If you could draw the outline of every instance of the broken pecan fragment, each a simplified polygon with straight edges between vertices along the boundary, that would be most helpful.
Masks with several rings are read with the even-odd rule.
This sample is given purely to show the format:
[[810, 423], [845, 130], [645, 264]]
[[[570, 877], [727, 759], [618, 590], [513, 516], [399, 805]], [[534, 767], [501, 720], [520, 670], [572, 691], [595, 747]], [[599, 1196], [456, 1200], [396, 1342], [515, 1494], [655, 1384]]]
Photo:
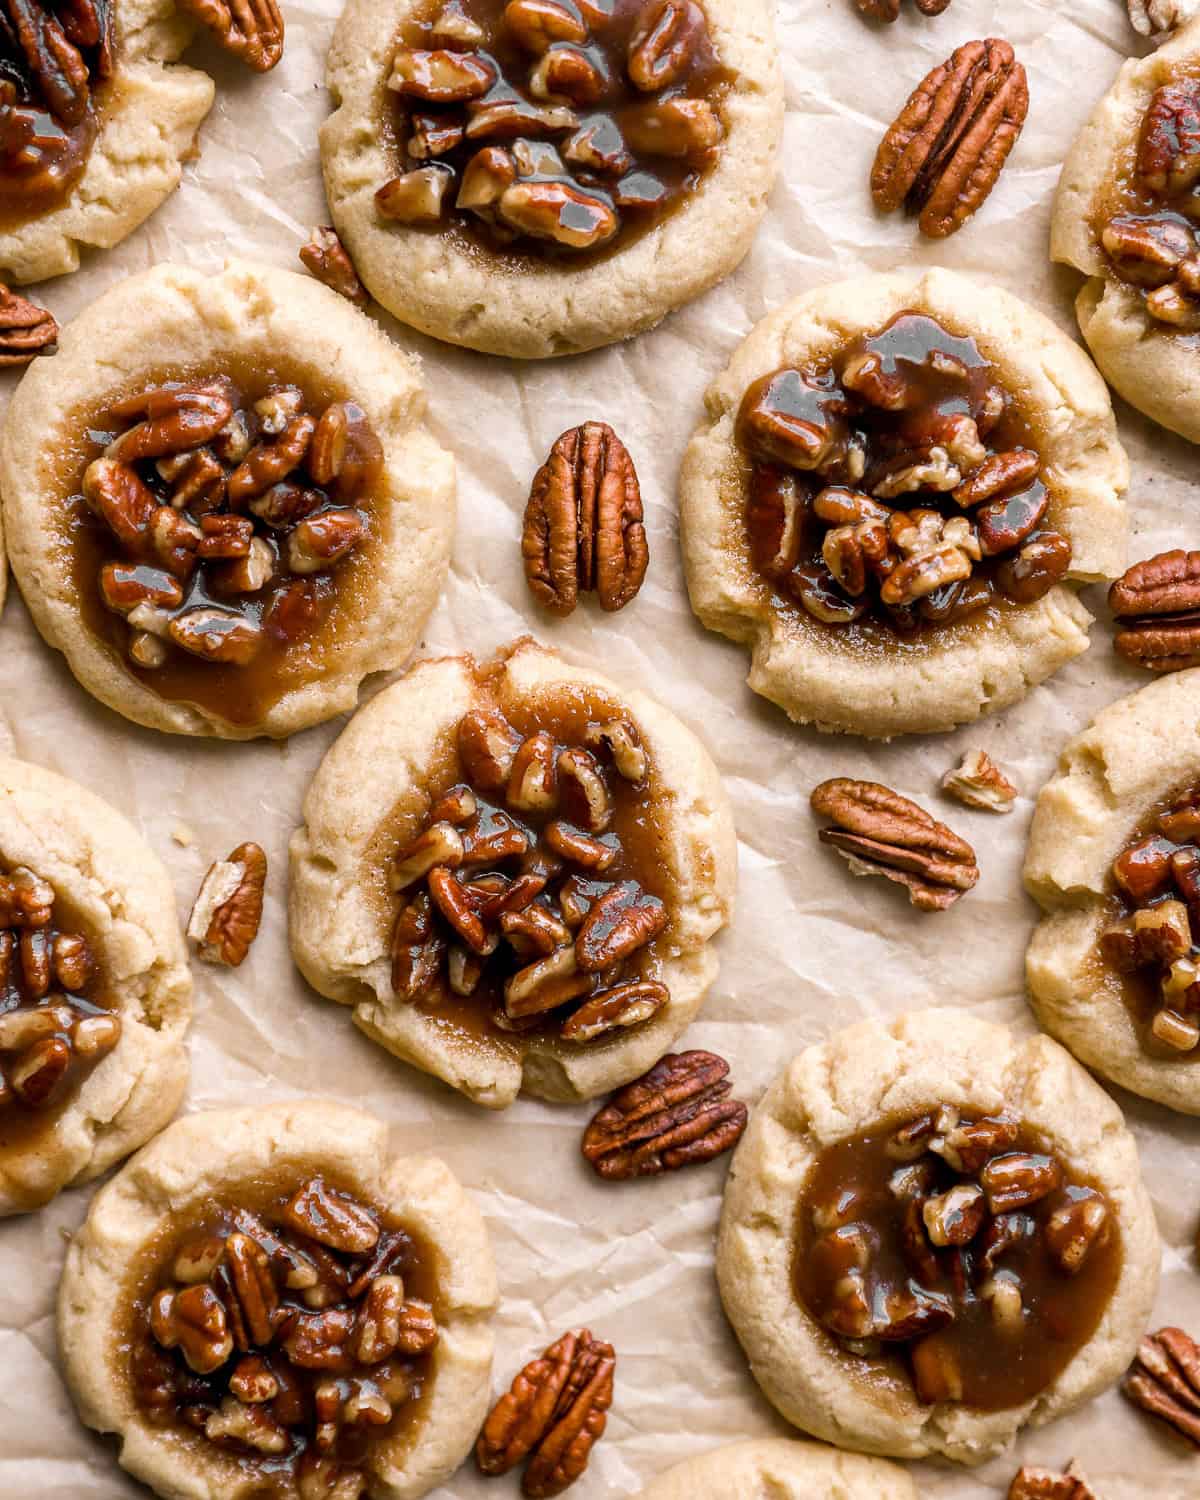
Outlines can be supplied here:
[[284, 22], [277, 0], [180, 0], [180, 7], [204, 24], [213, 34], [219, 45], [255, 71], [264, 72], [273, 69], [282, 58], [284, 46]]
[[747, 1106], [730, 1098], [729, 1065], [714, 1054], [699, 1050], [667, 1055], [641, 1078], [618, 1091], [590, 1122], [583, 1136], [581, 1151], [598, 1175], [609, 1180], [626, 1180], [706, 1163], [734, 1148], [747, 1126]]
[[309, 239], [299, 250], [299, 259], [316, 279], [356, 305], [365, 306], [370, 300], [358, 277], [349, 254], [333, 226], [314, 226]]
[[819, 838], [845, 856], [854, 874], [879, 875], [908, 887], [911, 904], [927, 911], [946, 909], [977, 884], [979, 873], [972, 846], [913, 802], [877, 783], [835, 778], [815, 787], [810, 799], [814, 812], [832, 819], [837, 826], [820, 830]]
[[977, 749], [966, 752], [960, 767], [946, 773], [942, 779], [942, 788], [969, 808], [1001, 814], [1011, 812], [1018, 794], [1017, 789], [984, 750]]
[[581, 591], [595, 590], [603, 610], [616, 612], [630, 602], [640, 589], [649, 562], [640, 489], [633, 461], [614, 431], [606, 423], [590, 422], [562, 433], [535, 477], [525, 513], [522, 548], [527, 583], [538, 602], [558, 615], [572, 613]]
[[1180, 1328], [1166, 1327], [1140, 1341], [1136, 1361], [1122, 1384], [1122, 1391], [1134, 1404], [1171, 1425], [1181, 1436], [1200, 1448], [1200, 1345]]
[[1124, 659], [1155, 672], [1171, 672], [1200, 664], [1200, 552], [1174, 549], [1133, 565], [1109, 589], [1109, 605], [1120, 626], [1113, 645]]
[[577, 1480], [586, 1469], [592, 1449], [604, 1432], [611, 1403], [616, 1359], [612, 1345], [594, 1339], [588, 1329], [565, 1334], [519, 1372], [486, 1421], [476, 1445], [476, 1459], [481, 1472], [489, 1476], [507, 1473], [528, 1457], [530, 1461], [522, 1485], [523, 1493], [534, 1500], [559, 1494]]
[[[855, 0], [860, 13], [872, 20], [878, 20], [890, 24], [898, 19], [901, 7], [901, 0]], [[942, 14], [949, 6], [952, 0], [914, 0], [917, 9], [921, 14], [932, 17]]]
[[267, 867], [266, 855], [259, 845], [247, 842], [237, 847], [225, 861], [216, 862], [210, 867], [194, 904], [188, 926], [188, 935], [198, 946], [200, 956], [209, 962], [235, 967], [245, 960], [261, 923]]
[[1018, 1471], [1011, 1483], [1006, 1500], [1098, 1500], [1096, 1493], [1087, 1482], [1076, 1463], [1072, 1462], [1065, 1472], [1056, 1472], [1043, 1467], [1027, 1466]]
[[26, 364], [39, 355], [55, 354], [59, 329], [55, 318], [47, 311], [0, 283], [0, 367]]
[[1020, 133], [1029, 109], [1027, 74], [1006, 41], [991, 39], [966, 43], [922, 81], [882, 140], [871, 174], [871, 192], [878, 207], [886, 213], [905, 205], [919, 215], [919, 227], [926, 236], [944, 238], [963, 226], [989, 196]]

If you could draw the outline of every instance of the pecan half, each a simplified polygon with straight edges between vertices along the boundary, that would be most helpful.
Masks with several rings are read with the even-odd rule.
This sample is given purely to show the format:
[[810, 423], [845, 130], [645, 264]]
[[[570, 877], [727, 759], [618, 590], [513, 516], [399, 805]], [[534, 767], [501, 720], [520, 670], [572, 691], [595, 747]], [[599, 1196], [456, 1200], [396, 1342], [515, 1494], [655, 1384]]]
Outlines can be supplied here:
[[565, 615], [574, 610], [580, 592], [595, 589], [603, 609], [616, 612], [630, 602], [640, 589], [649, 562], [639, 482], [632, 458], [610, 426], [592, 421], [561, 434], [534, 480], [524, 519], [522, 551], [527, 582], [537, 601], [555, 613]]
[[976, 749], [967, 751], [960, 766], [944, 774], [941, 785], [945, 791], [970, 808], [1002, 814], [1012, 811], [1018, 792], [1015, 786], [983, 750]]
[[1084, 1478], [1076, 1463], [1072, 1462], [1065, 1472], [1056, 1472], [1043, 1467], [1025, 1466], [1015, 1475], [1008, 1492], [1007, 1500], [1098, 1500], [1095, 1492]]
[[26, 364], [39, 355], [55, 353], [59, 329], [56, 320], [48, 311], [0, 284], [0, 367]]
[[1122, 627], [1114, 639], [1115, 650], [1128, 661], [1156, 672], [1169, 672], [1200, 664], [1200, 552], [1174, 549], [1134, 565], [1109, 588], [1109, 605]]
[[316, 279], [356, 305], [365, 306], [370, 300], [359, 279], [349, 254], [333, 226], [314, 226], [309, 239], [299, 250], [299, 259]]
[[282, 58], [284, 46], [284, 22], [277, 0], [179, 0], [180, 8], [192, 15], [211, 31], [219, 45], [255, 71], [264, 72], [273, 69]]
[[879, 875], [908, 887], [911, 904], [929, 911], [947, 909], [978, 882], [979, 872], [972, 847], [916, 804], [879, 783], [834, 778], [815, 787], [810, 799], [814, 811], [833, 820], [839, 826], [820, 830], [819, 838], [845, 856], [854, 874]]
[[1142, 1339], [1135, 1362], [1122, 1385], [1123, 1394], [1144, 1410], [1168, 1423], [1195, 1446], [1200, 1447], [1200, 1345], [1181, 1329], [1166, 1327]]
[[258, 844], [247, 842], [235, 849], [227, 860], [214, 863], [209, 869], [193, 907], [188, 927], [188, 936], [198, 945], [200, 956], [207, 961], [235, 967], [244, 961], [256, 936], [261, 922], [267, 867], [266, 855]]
[[[890, 23], [896, 21], [900, 15], [901, 0], [856, 0], [858, 11], [869, 19]], [[914, 0], [917, 10], [925, 16], [936, 16], [942, 14], [949, 6], [952, 0]]]
[[644, 1076], [618, 1091], [585, 1128], [581, 1150], [598, 1175], [609, 1180], [626, 1180], [706, 1163], [735, 1147], [747, 1125], [747, 1106], [730, 1098], [729, 1065], [712, 1053], [697, 1050], [666, 1056]]
[[929, 237], [944, 238], [963, 226], [989, 196], [1020, 133], [1029, 108], [1027, 75], [1006, 41], [991, 39], [967, 43], [923, 79], [881, 142], [871, 174], [871, 193], [881, 211], [892, 212], [903, 205], [919, 215], [919, 229]]
[[615, 1354], [611, 1345], [594, 1339], [588, 1329], [563, 1334], [541, 1357], [525, 1365], [487, 1419], [475, 1448], [478, 1466], [485, 1475], [504, 1474], [532, 1455], [521, 1489], [533, 1500], [559, 1494], [584, 1473], [594, 1444], [602, 1436], [613, 1394]]

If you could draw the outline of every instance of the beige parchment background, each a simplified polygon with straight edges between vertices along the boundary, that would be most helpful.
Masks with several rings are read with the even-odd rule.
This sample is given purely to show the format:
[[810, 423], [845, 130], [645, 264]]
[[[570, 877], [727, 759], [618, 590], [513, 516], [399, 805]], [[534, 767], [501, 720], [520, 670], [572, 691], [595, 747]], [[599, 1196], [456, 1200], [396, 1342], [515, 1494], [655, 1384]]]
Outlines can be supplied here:
[[[939, 20], [923, 20], [911, 5], [895, 28], [868, 28], [848, 0], [780, 0], [778, 27], [789, 105], [780, 181], [751, 256], [728, 283], [637, 342], [570, 361], [524, 367], [443, 347], [388, 325], [425, 363], [433, 429], [460, 461], [460, 521], [450, 581], [426, 637], [425, 651], [488, 650], [523, 631], [656, 694], [705, 739], [726, 779], [741, 837], [737, 921], [721, 940], [722, 974], [687, 1041], [730, 1058], [739, 1095], [753, 1102], [792, 1054], [858, 1017], [942, 1003], [1028, 1028], [1021, 957], [1036, 914], [1018, 872], [1033, 798], [1065, 740], [1097, 709], [1147, 680], [1115, 662], [1101, 596], [1091, 651], [1007, 713], [952, 736], [878, 746], [799, 731], [745, 688], [743, 652], [700, 628], [689, 612], [677, 547], [675, 475], [705, 387], [755, 320], [793, 293], [862, 270], [938, 262], [993, 278], [1073, 329], [1071, 278], [1046, 264], [1049, 205], [1064, 150], [1135, 40], [1121, 0], [956, 0]], [[617, 1345], [616, 1405], [578, 1499], [627, 1496], [678, 1459], [736, 1439], [784, 1431], [749, 1377], [716, 1298], [711, 1261], [723, 1166], [628, 1186], [603, 1186], [577, 1159], [587, 1111], [523, 1102], [498, 1119], [375, 1049], [351, 1027], [348, 1014], [309, 993], [290, 964], [284, 931], [285, 851], [309, 777], [341, 726], [334, 722], [284, 744], [224, 745], [184, 741], [138, 729], [94, 704], [39, 639], [15, 594], [0, 624], [0, 720], [16, 754], [78, 778], [133, 818], [168, 864], [184, 917], [204, 868], [247, 837], [265, 846], [272, 866], [265, 928], [245, 967], [232, 973], [198, 965], [190, 1109], [326, 1092], [376, 1111], [406, 1148], [435, 1148], [475, 1193], [491, 1226], [501, 1283], [497, 1384], [563, 1327], [587, 1323]], [[36, 291], [64, 321], [124, 275], [168, 258], [211, 269], [232, 253], [290, 266], [309, 226], [325, 220], [315, 136], [327, 107], [320, 79], [339, 0], [285, 0], [289, 35], [284, 63], [265, 79], [243, 73], [201, 44], [189, 59], [213, 65], [223, 85], [180, 192], [121, 248]], [[991, 203], [949, 244], [919, 243], [911, 223], [872, 214], [865, 179], [879, 135], [919, 76], [965, 39], [1006, 35], [1030, 70], [1031, 121]], [[147, 1493], [118, 1471], [110, 1447], [79, 1427], [56, 1368], [52, 1310], [65, 1237], [83, 1220], [91, 1190], [76, 1190], [35, 1217], [0, 1224], [0, 1495], [41, 1500], [122, 1500]], [[636, 456], [646, 500], [653, 562], [640, 598], [615, 619], [587, 605], [565, 624], [539, 615], [522, 584], [519, 521], [533, 471], [560, 430], [592, 416], [612, 421]], [[839, 859], [816, 846], [806, 793], [832, 773], [880, 778], [939, 812], [978, 847], [981, 884], [949, 914], [914, 915], [894, 886], [849, 880]], [[937, 1500], [998, 1500], [1018, 1463], [1084, 1461], [1103, 1500], [1200, 1497], [1200, 1460], [1112, 1393], [976, 1473], [918, 1465], [922, 1493]], [[1190, 1247], [1200, 1216], [1199, 1125], [1123, 1097], [1165, 1238], [1165, 1278], [1156, 1318], [1200, 1330], [1200, 1285]], [[1171, 545], [1195, 545], [1197, 451], [1120, 408], [1121, 431], [1134, 461], [1132, 559]], [[1018, 811], [1004, 820], [944, 803], [935, 789], [943, 770], [978, 743], [1020, 782]], [[517, 1495], [516, 1479], [483, 1481], [468, 1467], [438, 1494], [460, 1500]], [[195, 833], [190, 849], [171, 840], [181, 822]]]

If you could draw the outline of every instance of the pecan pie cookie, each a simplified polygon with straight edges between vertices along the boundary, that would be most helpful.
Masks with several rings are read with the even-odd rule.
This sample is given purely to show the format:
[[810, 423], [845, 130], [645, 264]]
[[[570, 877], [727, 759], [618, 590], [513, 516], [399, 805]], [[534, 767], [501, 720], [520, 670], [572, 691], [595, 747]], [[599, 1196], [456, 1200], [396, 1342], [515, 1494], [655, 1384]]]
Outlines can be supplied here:
[[1041, 1024], [1088, 1066], [1130, 1091], [1189, 1114], [1200, 1114], [1200, 730], [1195, 709], [1200, 669], [1167, 676], [1102, 710], [1062, 751], [1058, 771], [1038, 796], [1024, 871], [1025, 885], [1047, 913], [1033, 935], [1027, 956], [1027, 975], [1032, 1003]]
[[73, 0], [67, 7], [48, 0], [4, 0], [0, 13], [0, 277], [25, 283], [76, 270], [83, 247], [111, 247], [127, 237], [179, 184], [183, 162], [195, 148], [196, 134], [214, 99], [214, 83], [207, 73], [176, 63], [196, 33], [196, 22], [171, 0]]
[[635, 1079], [665, 1054], [697, 1012], [718, 968], [709, 941], [731, 915], [736, 866], [732, 813], [718, 774], [700, 743], [673, 715], [647, 698], [524, 640], [483, 666], [466, 656], [422, 662], [361, 710], [324, 759], [305, 799], [304, 822], [291, 844], [290, 930], [293, 952], [303, 973], [321, 994], [354, 1007], [354, 1022], [382, 1046], [491, 1108], [509, 1106], [521, 1090], [555, 1102], [594, 1097]]
[[767, 1495], [772, 1500], [918, 1500], [915, 1483], [903, 1469], [885, 1461], [806, 1442], [766, 1439], [729, 1445], [678, 1464], [649, 1484], [636, 1500], [744, 1500]]
[[1046, 1037], [1021, 1038], [959, 1010], [944, 1009], [855, 1025], [797, 1057], [763, 1097], [733, 1161], [721, 1222], [716, 1269], [724, 1304], [761, 1387], [785, 1418], [817, 1437], [865, 1452], [912, 1459], [934, 1454], [974, 1464], [1002, 1450], [1025, 1424], [1041, 1425], [1080, 1405], [1117, 1380], [1134, 1354], [1156, 1293], [1160, 1251], [1152, 1208], [1141, 1180], [1136, 1149], [1116, 1105], [1061, 1047]]
[[498, 1301], [491, 1247], [481, 1216], [445, 1165], [436, 1158], [394, 1155], [383, 1122], [334, 1101], [306, 1100], [265, 1108], [195, 1114], [177, 1121], [99, 1192], [67, 1255], [58, 1301], [58, 1334], [64, 1372], [80, 1415], [90, 1427], [119, 1436], [121, 1465], [162, 1495], [247, 1500], [269, 1494], [291, 1500], [416, 1500], [443, 1482], [466, 1457], [487, 1408], [493, 1341], [487, 1319]]
[[165, 1125], [179, 1104], [188, 1078], [184, 1036], [191, 1017], [191, 982], [168, 874], [132, 826], [107, 804], [70, 780], [13, 758], [0, 760], [0, 1198], [0, 1216], [37, 1208], [66, 1186], [92, 1179], [141, 1145]]
[[136, 722], [172, 732], [236, 738], [287, 735], [353, 706], [362, 677], [403, 663], [433, 607], [446, 570], [454, 518], [454, 463], [423, 427], [424, 397], [415, 363], [344, 299], [307, 277], [235, 261], [215, 276], [165, 264], [109, 290], [62, 334], [58, 356], [29, 370], [13, 398], [0, 437], [0, 483], [12, 565], [37, 625], [89, 692]]
[[535, 358], [578, 352], [641, 332], [727, 275], [748, 251], [774, 178], [784, 97], [769, 5], [763, 0], [391, 0], [349, 0], [329, 53], [328, 84], [336, 110], [320, 134], [326, 189], [332, 217], [368, 290], [394, 315], [438, 339], [512, 357]]
[[1075, 267], [1088, 278], [1076, 300], [1079, 326], [1103, 375], [1126, 400], [1163, 426], [1200, 442], [1199, 364], [1195, 336], [1200, 329], [1200, 81], [1200, 20], [1192, 20], [1155, 54], [1127, 62], [1076, 141], [1064, 164], [1054, 208], [1051, 249], [1053, 259]]
[[770, 315], [753, 330], [707, 395], [707, 416], [687, 449], [679, 485], [684, 554], [692, 606], [704, 624], [752, 648], [749, 684], [799, 722], [873, 737], [949, 729], [1014, 702], [1086, 647], [1090, 616], [1074, 594], [1080, 583], [1117, 574], [1124, 565], [1126, 463], [1105, 386], [1086, 357], [1045, 318], [1009, 294], [948, 271], [869, 275], [806, 293]]

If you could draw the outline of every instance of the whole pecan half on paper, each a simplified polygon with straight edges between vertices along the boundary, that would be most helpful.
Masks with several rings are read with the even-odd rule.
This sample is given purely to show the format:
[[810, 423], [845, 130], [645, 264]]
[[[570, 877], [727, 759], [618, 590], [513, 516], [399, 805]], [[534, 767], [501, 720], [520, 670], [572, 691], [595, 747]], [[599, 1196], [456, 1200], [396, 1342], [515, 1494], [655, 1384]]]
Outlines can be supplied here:
[[927, 237], [942, 238], [954, 233], [975, 213], [991, 192], [1020, 133], [1028, 111], [1029, 95], [1026, 73], [1007, 41], [992, 39], [966, 43], [921, 82], [880, 144], [871, 174], [871, 192], [878, 207], [887, 213], [904, 206], [919, 214], [919, 228]]
[[599, 1176], [613, 1181], [653, 1175], [711, 1161], [735, 1146], [746, 1128], [749, 1113], [745, 1105], [730, 1098], [729, 1065], [713, 1053], [697, 1050], [667, 1055], [641, 1078], [618, 1091], [588, 1125], [582, 1141], [582, 1153]]
[[[862, 14], [870, 19], [891, 23], [898, 19], [902, 0], [856, 0], [857, 7]], [[926, 16], [938, 16], [948, 9], [952, 0], [914, 0], [917, 10]]]
[[1131, 663], [1162, 674], [1200, 664], [1200, 552], [1175, 549], [1133, 565], [1109, 590], [1109, 606], [1122, 627], [1114, 639], [1115, 651]]
[[557, 1495], [574, 1483], [586, 1469], [592, 1449], [604, 1432], [613, 1396], [615, 1353], [611, 1345], [594, 1339], [588, 1329], [566, 1333], [538, 1358], [525, 1365], [488, 1417], [475, 1448], [480, 1472], [490, 1476], [505, 1474], [530, 1457], [521, 1490], [532, 1500]]
[[1123, 1393], [1142, 1409], [1168, 1423], [1193, 1444], [1200, 1448], [1200, 1345], [1181, 1329], [1166, 1327], [1142, 1339], [1134, 1365], [1126, 1376], [1122, 1386]]
[[910, 903], [923, 910], [946, 910], [978, 882], [979, 872], [971, 845], [910, 800], [880, 784], [837, 777], [815, 787], [810, 799], [814, 811], [833, 820], [837, 827], [821, 829], [819, 837], [847, 859], [854, 874], [882, 876], [908, 887]]
[[314, 226], [309, 239], [298, 252], [300, 261], [316, 279], [356, 305], [365, 306], [370, 299], [359, 279], [350, 256], [333, 226]]
[[59, 329], [57, 322], [49, 312], [0, 284], [0, 367], [26, 364], [39, 355], [55, 353]]
[[235, 849], [227, 860], [213, 863], [204, 879], [189, 919], [188, 936], [198, 945], [200, 956], [210, 962], [236, 967], [244, 961], [256, 936], [261, 922], [267, 869], [266, 855], [259, 845], [247, 842]]
[[219, 45], [255, 71], [266, 72], [275, 67], [282, 58], [284, 47], [284, 22], [277, 0], [179, 0], [180, 8], [204, 24], [213, 34]]
[[594, 589], [604, 610], [617, 611], [631, 601], [640, 589], [649, 562], [639, 483], [632, 458], [612, 428], [603, 423], [589, 422], [561, 434], [534, 480], [524, 518], [522, 552], [528, 586], [541, 605], [558, 614], [568, 615], [577, 605], [580, 592]]
[[1073, 1461], [1065, 1472], [1056, 1472], [1040, 1466], [1025, 1466], [1015, 1475], [1008, 1492], [1007, 1500], [1098, 1500], [1095, 1492]]

